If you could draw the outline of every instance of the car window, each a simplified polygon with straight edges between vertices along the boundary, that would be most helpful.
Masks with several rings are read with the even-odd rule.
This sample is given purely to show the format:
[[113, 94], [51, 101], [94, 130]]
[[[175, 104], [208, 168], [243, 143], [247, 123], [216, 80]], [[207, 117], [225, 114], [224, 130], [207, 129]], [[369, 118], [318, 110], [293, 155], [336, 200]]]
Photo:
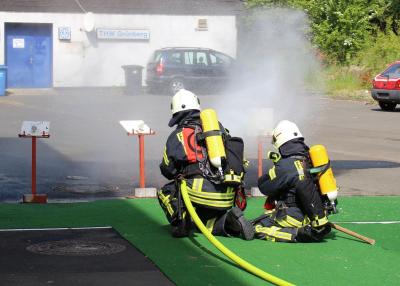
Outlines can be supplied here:
[[185, 61], [185, 65], [193, 65], [194, 61], [194, 52], [192, 51], [188, 51], [184, 53]]
[[158, 50], [154, 52], [150, 58], [149, 62], [158, 62], [161, 58], [162, 53], [160, 52], [162, 51]]
[[210, 52], [210, 61], [212, 65], [230, 65], [232, 60], [231, 59], [230, 57], [224, 54], [216, 52]]
[[208, 64], [207, 53], [205, 52], [196, 52], [196, 64], [198, 65], [202, 65], [207, 66]]
[[388, 77], [386, 76], [393, 77], [400, 77], [400, 64], [395, 64], [391, 66], [382, 73], [382, 76]]
[[178, 64], [182, 64], [182, 53], [180, 52], [171, 52], [169, 56], [167, 62], [170, 63]]

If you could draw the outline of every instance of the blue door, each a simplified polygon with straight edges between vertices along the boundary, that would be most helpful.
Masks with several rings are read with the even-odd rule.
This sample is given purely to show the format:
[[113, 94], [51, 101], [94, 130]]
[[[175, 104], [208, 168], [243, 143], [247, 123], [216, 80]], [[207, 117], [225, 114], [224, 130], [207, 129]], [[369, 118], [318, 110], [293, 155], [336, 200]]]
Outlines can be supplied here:
[[52, 24], [36, 24], [14, 23], [5, 23], [6, 47], [6, 65], [8, 66], [7, 75], [7, 88], [46, 88], [52, 86]]

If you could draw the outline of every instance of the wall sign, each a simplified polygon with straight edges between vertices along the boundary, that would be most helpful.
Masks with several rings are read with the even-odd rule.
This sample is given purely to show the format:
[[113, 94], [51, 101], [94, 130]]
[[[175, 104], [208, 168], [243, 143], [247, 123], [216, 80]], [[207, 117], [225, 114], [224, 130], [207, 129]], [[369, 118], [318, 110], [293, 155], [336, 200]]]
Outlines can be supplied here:
[[58, 34], [59, 40], [71, 40], [71, 28], [69, 27], [59, 27], [58, 30]]
[[99, 28], [95, 31], [97, 31], [97, 38], [99, 39], [116, 40], [149, 40], [150, 38], [150, 32], [149, 30], [129, 29], [113, 29]]
[[199, 31], [208, 31], [208, 23], [207, 19], [198, 19], [197, 24], [196, 30]]
[[22, 49], [25, 47], [25, 43], [24, 38], [14, 38], [13, 41], [13, 48], [17, 48]]

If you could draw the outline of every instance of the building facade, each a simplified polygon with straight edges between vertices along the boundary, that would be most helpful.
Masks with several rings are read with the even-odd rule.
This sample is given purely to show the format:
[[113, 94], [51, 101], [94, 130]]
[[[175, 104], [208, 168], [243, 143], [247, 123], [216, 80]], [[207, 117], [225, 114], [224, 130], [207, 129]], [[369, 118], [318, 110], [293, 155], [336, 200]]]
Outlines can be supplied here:
[[[48, 1], [26, 1], [22, 0], [8, 1], [0, 0], [0, 64], [7, 65], [7, 87], [12, 88], [38, 88], [92, 86], [125, 86], [123, 65], [138, 65], [145, 66], [149, 58], [155, 50], [163, 47], [182, 46], [211, 48], [236, 57], [237, 38], [236, 15], [241, 7], [240, 1], [197, 1], [185, 0], [157, 1], [153, 0], [143, 1], [128, 0], [112, 1], [77, 0], [65, 1], [58, 0]], [[146, 76], [144, 71], [143, 82]]]

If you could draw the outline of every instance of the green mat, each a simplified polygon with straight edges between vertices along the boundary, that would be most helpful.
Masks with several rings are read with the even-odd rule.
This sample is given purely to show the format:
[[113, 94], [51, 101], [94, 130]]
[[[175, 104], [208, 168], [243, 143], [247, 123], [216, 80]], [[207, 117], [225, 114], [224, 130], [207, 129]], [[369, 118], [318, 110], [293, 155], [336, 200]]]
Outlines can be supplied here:
[[[389, 221], [400, 220], [400, 197], [348, 197], [340, 199], [339, 213], [330, 217], [331, 221], [364, 235], [376, 239], [376, 245], [372, 246], [335, 230], [325, 242], [316, 244], [291, 244], [267, 242], [259, 240], [247, 241], [230, 238], [217, 238], [226, 246], [244, 259], [269, 273], [298, 285], [399, 285], [400, 277], [400, 224], [347, 224], [352, 221]], [[0, 229], [19, 228], [84, 227], [93, 226], [112, 226], [123, 236], [130, 241], [147, 256], [177, 285], [269, 285], [266, 282], [240, 269], [226, 258], [200, 233], [191, 238], [175, 239], [170, 236], [166, 220], [155, 199], [123, 199], [119, 200], [106, 200], [87, 203], [73, 203], [40, 205], [18, 204], [0, 204]], [[255, 217], [262, 213], [263, 199], [250, 199], [245, 215], [250, 218]]]

